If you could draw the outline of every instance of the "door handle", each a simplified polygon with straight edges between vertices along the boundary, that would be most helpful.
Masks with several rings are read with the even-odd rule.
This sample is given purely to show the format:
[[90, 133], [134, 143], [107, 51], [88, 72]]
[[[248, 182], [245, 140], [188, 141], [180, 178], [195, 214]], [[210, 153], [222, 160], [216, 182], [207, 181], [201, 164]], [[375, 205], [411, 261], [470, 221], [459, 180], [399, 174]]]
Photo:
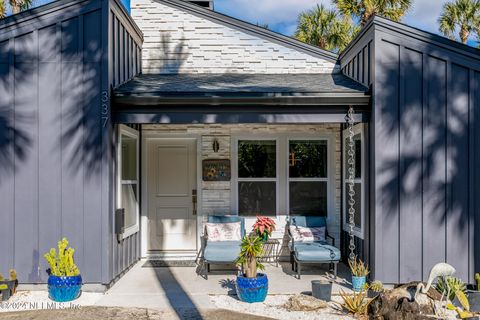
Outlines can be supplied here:
[[193, 215], [197, 215], [197, 191], [198, 190], [194, 189], [192, 191], [192, 197], [193, 211]]

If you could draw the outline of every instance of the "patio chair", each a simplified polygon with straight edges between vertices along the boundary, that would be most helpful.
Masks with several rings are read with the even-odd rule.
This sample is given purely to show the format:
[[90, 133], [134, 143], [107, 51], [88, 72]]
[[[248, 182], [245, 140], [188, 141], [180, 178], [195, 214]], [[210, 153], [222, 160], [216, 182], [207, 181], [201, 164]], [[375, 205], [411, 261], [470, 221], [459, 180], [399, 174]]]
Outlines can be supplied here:
[[[290, 239], [289, 244], [290, 254], [290, 258], [292, 266], [292, 270], [297, 272], [297, 278], [301, 279], [301, 264], [321, 264], [326, 263], [330, 264], [330, 269], [333, 267], [334, 276], [337, 277], [337, 265], [340, 260], [341, 256], [340, 250], [335, 247], [335, 239], [328, 234], [325, 217], [311, 216], [292, 216], [287, 219], [287, 226], [288, 234]], [[295, 241], [293, 236], [290, 231], [290, 226], [308, 228], [314, 228], [325, 227], [325, 241], [308, 240], [302, 241]], [[331, 240], [331, 245], [326, 241]]]
[[[237, 241], [209, 241], [207, 233], [205, 232], [204, 240], [203, 261], [206, 270], [205, 279], [208, 279], [208, 274], [210, 271], [210, 264], [231, 264], [235, 262], [240, 252], [240, 248], [241, 240]], [[208, 217], [207, 223], [225, 223], [240, 222], [241, 227], [240, 231], [242, 239], [245, 234], [245, 222], [243, 217], [228, 215], [212, 215]]]

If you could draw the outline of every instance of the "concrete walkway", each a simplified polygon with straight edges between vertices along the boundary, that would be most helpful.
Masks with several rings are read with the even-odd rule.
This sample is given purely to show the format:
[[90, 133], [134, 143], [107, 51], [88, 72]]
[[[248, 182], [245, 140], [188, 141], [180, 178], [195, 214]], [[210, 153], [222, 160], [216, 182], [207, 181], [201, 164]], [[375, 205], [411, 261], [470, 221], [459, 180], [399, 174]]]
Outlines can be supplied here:
[[[168, 311], [189, 310], [212, 310], [216, 307], [212, 305], [210, 295], [230, 295], [235, 294], [235, 282], [236, 274], [234, 269], [220, 271], [213, 269], [207, 280], [197, 274], [195, 267], [164, 267], [158, 268], [146, 267], [145, 261], [140, 261], [117, 282], [95, 305], [117, 307], [128, 307], [145, 308]], [[269, 295], [282, 294], [293, 294], [311, 291], [311, 281], [328, 278], [326, 265], [305, 267], [300, 281], [292, 275], [289, 263], [282, 263], [278, 268], [273, 265], [267, 265], [265, 272], [269, 278]], [[342, 278], [348, 271], [342, 264], [339, 268], [339, 275], [332, 291], [337, 294], [340, 289], [348, 291], [350, 286]]]
[[269, 318], [234, 312], [227, 310], [211, 310], [195, 312], [187, 311], [183, 313], [179, 314], [166, 311], [152, 310], [133, 308], [117, 308], [95, 307], [84, 307], [78, 310], [49, 310], [14, 312], [4, 313], [0, 316], [2, 320], [95, 320], [148, 320], [181, 319], [190, 319], [195, 320], [199, 319], [220, 320], [269, 320]]

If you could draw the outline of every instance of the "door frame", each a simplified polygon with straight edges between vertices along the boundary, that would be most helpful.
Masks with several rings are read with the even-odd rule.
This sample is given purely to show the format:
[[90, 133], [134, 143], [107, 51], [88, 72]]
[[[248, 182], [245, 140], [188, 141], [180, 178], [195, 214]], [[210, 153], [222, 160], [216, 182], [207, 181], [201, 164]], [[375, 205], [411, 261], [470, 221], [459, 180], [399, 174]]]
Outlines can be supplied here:
[[195, 256], [201, 246], [201, 230], [203, 222], [202, 195], [201, 189], [202, 185], [201, 166], [202, 162], [201, 155], [201, 135], [182, 133], [171, 133], [160, 132], [153, 130], [149, 130], [141, 129], [141, 144], [142, 148], [141, 155], [141, 184], [142, 188], [141, 197], [141, 211], [140, 228], [141, 240], [140, 249], [142, 258], [169, 258], [177, 256], [182, 257], [188, 256], [188, 253], [162, 252], [151, 253], [148, 249], [148, 199], [147, 176], [147, 141], [152, 140], [195, 140], [196, 144], [196, 175], [197, 197], [196, 240], [196, 245]]

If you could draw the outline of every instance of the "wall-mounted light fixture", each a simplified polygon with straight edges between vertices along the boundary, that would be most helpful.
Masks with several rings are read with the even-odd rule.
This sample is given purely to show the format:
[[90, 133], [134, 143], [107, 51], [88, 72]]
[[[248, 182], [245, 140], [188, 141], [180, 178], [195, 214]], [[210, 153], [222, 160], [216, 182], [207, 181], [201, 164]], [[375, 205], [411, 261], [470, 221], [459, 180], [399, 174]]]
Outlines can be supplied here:
[[212, 148], [215, 153], [217, 153], [219, 150], [220, 146], [218, 141], [217, 138], [214, 138], [212, 145]]

